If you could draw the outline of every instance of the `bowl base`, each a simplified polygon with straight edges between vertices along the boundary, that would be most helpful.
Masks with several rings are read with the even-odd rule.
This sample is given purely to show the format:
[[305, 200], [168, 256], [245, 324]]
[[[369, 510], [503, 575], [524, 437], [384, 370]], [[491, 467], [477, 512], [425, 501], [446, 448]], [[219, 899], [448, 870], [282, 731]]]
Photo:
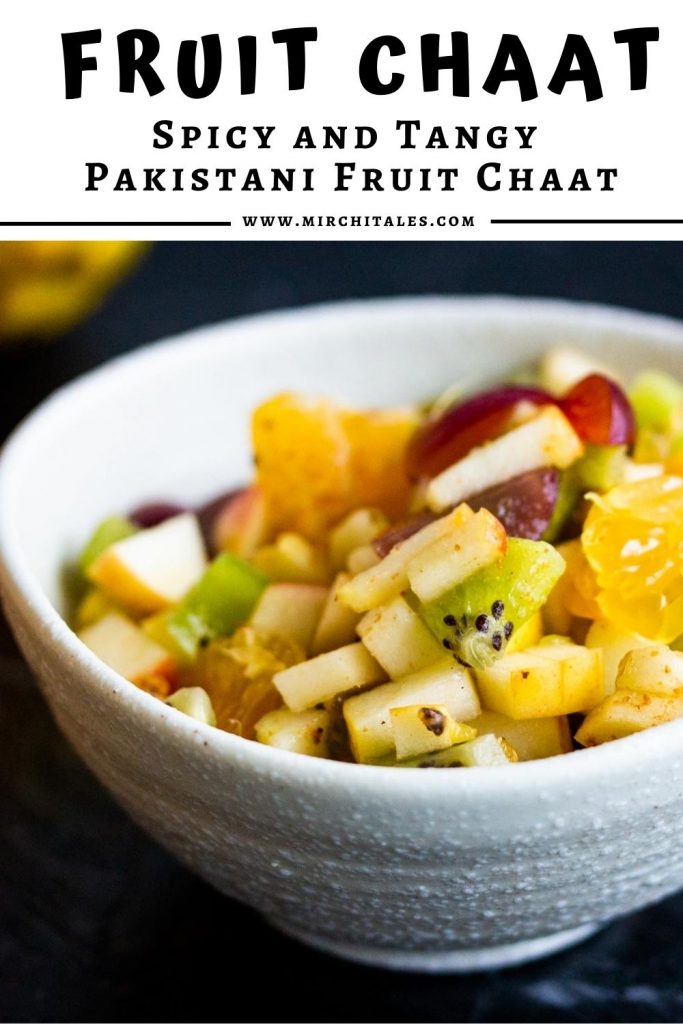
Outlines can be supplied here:
[[551, 955], [587, 939], [600, 929], [603, 925], [592, 923], [546, 936], [497, 946], [473, 949], [442, 951], [407, 951], [357, 945], [337, 941], [292, 928], [280, 921], [269, 919], [274, 927], [295, 939], [320, 951], [357, 963], [390, 970], [429, 973], [465, 973], [512, 967]]

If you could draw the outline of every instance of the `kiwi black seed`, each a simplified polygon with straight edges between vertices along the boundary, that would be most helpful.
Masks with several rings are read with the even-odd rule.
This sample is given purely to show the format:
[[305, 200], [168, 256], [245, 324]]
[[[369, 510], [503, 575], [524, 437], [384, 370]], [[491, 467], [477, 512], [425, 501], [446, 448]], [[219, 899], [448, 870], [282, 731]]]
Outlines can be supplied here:
[[493, 602], [491, 609], [491, 614], [493, 615], [494, 619], [499, 620], [503, 616], [505, 609], [504, 603], [500, 599]]

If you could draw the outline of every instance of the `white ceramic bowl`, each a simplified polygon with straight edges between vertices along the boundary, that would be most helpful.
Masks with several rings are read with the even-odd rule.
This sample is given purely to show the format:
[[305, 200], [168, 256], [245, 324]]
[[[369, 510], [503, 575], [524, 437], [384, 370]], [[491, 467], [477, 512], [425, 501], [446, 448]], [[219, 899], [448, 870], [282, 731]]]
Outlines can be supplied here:
[[189, 866], [224, 892], [257, 908], [275, 925], [321, 948], [373, 964], [429, 970], [460, 970], [510, 964], [561, 949], [617, 916], [644, 906], [683, 884], [683, 721], [602, 747], [514, 767], [450, 771], [399, 770], [325, 762], [271, 749], [200, 725], [135, 688], [95, 659], [60, 618], [60, 570], [98, 519], [149, 497], [201, 500], [249, 475], [248, 413], [259, 400], [279, 389], [296, 388], [374, 405], [426, 396], [455, 380], [471, 381], [502, 373], [554, 343], [582, 344], [627, 372], [647, 365], [679, 370], [683, 324], [629, 312], [551, 302], [427, 298], [328, 306], [238, 321], [205, 329], [118, 360], [56, 393], [11, 438], [0, 461], [0, 584], [6, 613], [63, 731], [92, 770], [138, 823]]

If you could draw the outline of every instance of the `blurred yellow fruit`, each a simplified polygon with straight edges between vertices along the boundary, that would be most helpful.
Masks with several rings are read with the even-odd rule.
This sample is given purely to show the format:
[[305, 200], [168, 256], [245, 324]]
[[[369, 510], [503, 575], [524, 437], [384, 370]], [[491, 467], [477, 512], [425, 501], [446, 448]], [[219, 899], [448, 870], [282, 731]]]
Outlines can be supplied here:
[[362, 412], [346, 409], [324, 400], [305, 399], [293, 394], [280, 394], [257, 408], [252, 418], [252, 436], [258, 483], [265, 499], [269, 521], [276, 530], [297, 532], [314, 541], [322, 539], [330, 527], [359, 506], [373, 505], [394, 519], [406, 514], [411, 491], [403, 464], [405, 445], [417, 424], [417, 413], [412, 409], [400, 409], [381, 412]]
[[669, 643], [683, 632], [683, 478], [665, 475], [616, 488], [603, 497], [593, 496], [593, 506], [587, 518], [582, 536], [583, 551], [596, 574], [600, 591], [597, 602], [605, 618], [623, 630], [641, 635], [649, 639]]
[[0, 338], [18, 338], [56, 335], [70, 329], [95, 307], [108, 291], [136, 261], [147, 246], [145, 242], [122, 241], [26, 241], [0, 243]]

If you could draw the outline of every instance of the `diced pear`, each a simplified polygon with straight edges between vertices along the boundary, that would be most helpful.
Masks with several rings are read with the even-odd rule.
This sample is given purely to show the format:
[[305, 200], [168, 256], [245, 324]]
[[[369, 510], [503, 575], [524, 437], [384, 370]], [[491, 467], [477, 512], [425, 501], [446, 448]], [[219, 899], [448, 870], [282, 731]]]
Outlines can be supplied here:
[[536, 469], [551, 466], [561, 469], [567, 468], [583, 454], [584, 446], [564, 414], [555, 405], [542, 408], [534, 418], [482, 446], [473, 449], [463, 458], [434, 478], [427, 487], [427, 503], [432, 510], [438, 512], [464, 501], [472, 496], [515, 477]]
[[507, 645], [506, 652], [509, 654], [526, 649], [539, 643], [543, 636], [543, 619], [541, 611], [537, 611], [524, 623], [519, 628], [515, 630]]
[[310, 756], [325, 758], [330, 756], [329, 740], [332, 723], [332, 715], [329, 710], [316, 708], [297, 712], [282, 708], [270, 712], [262, 717], [256, 725], [256, 738], [259, 742], [282, 749]]
[[516, 720], [556, 717], [589, 709], [596, 706], [604, 697], [604, 685], [601, 653], [572, 643], [533, 647], [504, 657], [476, 674], [480, 695], [485, 708], [498, 712]]
[[346, 567], [351, 575], [356, 575], [374, 567], [381, 561], [380, 557], [371, 545], [362, 545], [349, 553], [346, 563]]
[[391, 678], [396, 679], [414, 673], [443, 658], [443, 650], [420, 616], [411, 608], [403, 597], [399, 596], [390, 602], [366, 613], [357, 626], [357, 632], [366, 647]]
[[391, 708], [390, 713], [397, 760], [401, 761], [452, 746], [475, 738], [476, 730], [470, 726], [454, 720], [445, 706], [432, 704], [428, 705], [417, 704], [406, 707]]
[[275, 674], [273, 682], [288, 707], [294, 711], [301, 711], [332, 699], [338, 695], [379, 683], [385, 679], [385, 672], [362, 644], [358, 642], [320, 655], [307, 661], [295, 665]]
[[[601, 648], [603, 655], [603, 661], [605, 685], [605, 695], [614, 693], [619, 665], [626, 654], [639, 648], [651, 646], [651, 642], [637, 635], [626, 633], [607, 621], [598, 620], [592, 623], [585, 638], [585, 646], [590, 649]], [[628, 687], [635, 690], [639, 687]]]
[[315, 633], [311, 643], [311, 653], [315, 655], [327, 652], [352, 643], [356, 640], [356, 628], [360, 619], [359, 614], [351, 610], [339, 600], [339, 589], [351, 578], [349, 573], [339, 573], [332, 586], [327, 593], [327, 598], [316, 627]]
[[656, 696], [652, 694], [619, 689], [590, 712], [576, 734], [576, 739], [582, 746], [593, 746], [621, 738], [670, 721], [683, 716], [683, 696]]
[[211, 726], [216, 726], [216, 717], [211, 700], [206, 690], [200, 687], [186, 687], [178, 690], [166, 699], [166, 703], [181, 712], [198, 721]]
[[376, 537], [389, 525], [388, 519], [380, 510], [367, 508], [360, 508], [350, 514], [344, 519], [331, 531], [329, 545], [330, 558], [333, 568], [340, 570], [346, 567], [348, 557], [355, 549], [367, 546]]
[[82, 572], [86, 573], [91, 564], [110, 547], [115, 543], [129, 537], [138, 532], [138, 528], [128, 519], [118, 516], [111, 516], [100, 522], [93, 532], [79, 555], [78, 562]]
[[311, 643], [328, 596], [328, 588], [317, 584], [291, 583], [275, 583], [269, 585], [263, 592], [247, 623], [258, 631], [266, 634], [277, 633], [292, 640], [306, 651], [310, 649]]
[[119, 674], [137, 684], [147, 676], [173, 677], [175, 670], [175, 665], [167, 650], [152, 640], [133, 622], [118, 612], [110, 612], [93, 624], [81, 630], [78, 635], [82, 642], [102, 661]]
[[281, 533], [273, 544], [259, 549], [251, 559], [252, 564], [274, 582], [292, 582], [326, 584], [329, 579], [329, 569], [323, 554], [301, 535], [293, 533]]
[[486, 711], [468, 724], [480, 735], [495, 735], [507, 741], [517, 753], [520, 761], [526, 761], [547, 758], [571, 751], [572, 741], [568, 722], [565, 716], [524, 720], [515, 720], [499, 713]]
[[618, 382], [619, 378], [615, 372], [581, 350], [564, 347], [555, 347], [546, 352], [540, 366], [540, 386], [554, 395], [562, 396], [576, 384], [586, 377], [592, 374], [600, 374]]
[[360, 573], [341, 588], [340, 599], [356, 612], [363, 612], [388, 602], [408, 587], [407, 565], [415, 555], [434, 541], [450, 532], [475, 514], [467, 507], [463, 505], [398, 544], [375, 566]]
[[216, 517], [213, 526], [213, 541], [216, 550], [230, 552], [241, 558], [249, 559], [267, 540], [269, 528], [265, 499], [262, 490], [254, 484], [228, 500]]
[[421, 601], [428, 602], [436, 599], [462, 582], [477, 571], [490, 565], [504, 556], [507, 546], [507, 536], [504, 526], [487, 510], [483, 508], [456, 528], [439, 538], [423, 549], [408, 562], [406, 570], [412, 590]]
[[469, 672], [451, 659], [444, 659], [437, 664], [394, 682], [390, 682], [344, 701], [343, 711], [354, 756], [357, 761], [367, 763], [378, 761], [395, 751], [390, 711], [392, 707], [400, 707], [418, 704], [437, 704], [445, 707], [452, 718], [459, 722], [468, 722], [480, 713], [480, 704]]
[[627, 690], [663, 696], [676, 696], [683, 697], [683, 653], [674, 651], [664, 645], [640, 647], [625, 654], [619, 666], [616, 678], [616, 690]]
[[197, 519], [193, 514], [185, 513], [168, 520], [155, 527], [140, 531], [111, 545], [90, 564], [86, 575], [118, 603], [135, 613], [151, 614], [177, 603], [200, 578], [206, 566], [206, 557], [203, 540]]

